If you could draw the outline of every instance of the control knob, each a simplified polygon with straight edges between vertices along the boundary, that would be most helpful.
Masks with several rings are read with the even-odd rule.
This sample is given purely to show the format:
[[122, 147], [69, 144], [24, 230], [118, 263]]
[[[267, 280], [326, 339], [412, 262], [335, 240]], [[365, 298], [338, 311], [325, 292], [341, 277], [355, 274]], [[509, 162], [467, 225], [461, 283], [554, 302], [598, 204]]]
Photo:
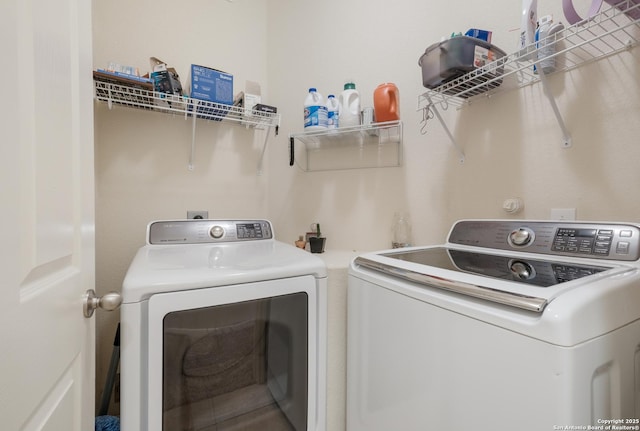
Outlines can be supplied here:
[[533, 239], [533, 233], [529, 229], [523, 228], [519, 228], [519, 229], [512, 231], [509, 236], [510, 243], [515, 246], [523, 246], [527, 245], [531, 243]]
[[530, 280], [535, 278], [535, 271], [532, 266], [528, 263], [523, 261], [516, 260], [509, 262], [509, 268], [513, 276], [520, 280]]
[[217, 239], [221, 238], [224, 234], [224, 230], [221, 226], [217, 225], [215, 226], [213, 226], [210, 230], [210, 236], [215, 239]]

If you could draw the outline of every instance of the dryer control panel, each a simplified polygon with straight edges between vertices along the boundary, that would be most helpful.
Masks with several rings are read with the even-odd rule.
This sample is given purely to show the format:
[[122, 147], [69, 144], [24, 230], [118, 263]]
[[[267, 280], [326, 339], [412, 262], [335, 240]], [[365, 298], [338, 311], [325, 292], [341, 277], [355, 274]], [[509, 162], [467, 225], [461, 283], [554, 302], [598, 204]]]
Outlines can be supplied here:
[[449, 242], [469, 246], [554, 255], [626, 261], [635, 261], [640, 259], [640, 227], [636, 224], [608, 223], [545, 221], [482, 220], [464, 220], [456, 223], [449, 234]]
[[273, 239], [273, 230], [270, 222], [266, 220], [217, 220], [188, 219], [184, 220], [156, 221], [149, 224], [147, 230], [147, 243], [151, 245], [166, 244], [191, 244], [216, 243], [246, 241], [267, 240]]

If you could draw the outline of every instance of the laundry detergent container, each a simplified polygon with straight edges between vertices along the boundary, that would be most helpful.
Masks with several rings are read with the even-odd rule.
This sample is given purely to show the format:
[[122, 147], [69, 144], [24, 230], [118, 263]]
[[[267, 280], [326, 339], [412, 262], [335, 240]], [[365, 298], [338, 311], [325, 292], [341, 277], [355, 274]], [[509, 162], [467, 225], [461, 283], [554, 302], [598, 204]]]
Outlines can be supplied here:
[[428, 47], [417, 63], [421, 66], [424, 88], [435, 89], [442, 85], [470, 72], [474, 72], [463, 82], [443, 91], [448, 94], [459, 93], [466, 90], [472, 90], [467, 93], [461, 94], [460, 97], [469, 97], [499, 86], [502, 81], [503, 65], [499, 63], [493, 65], [493, 62], [505, 56], [505, 52], [493, 45], [483, 40], [466, 36], [457, 36]]

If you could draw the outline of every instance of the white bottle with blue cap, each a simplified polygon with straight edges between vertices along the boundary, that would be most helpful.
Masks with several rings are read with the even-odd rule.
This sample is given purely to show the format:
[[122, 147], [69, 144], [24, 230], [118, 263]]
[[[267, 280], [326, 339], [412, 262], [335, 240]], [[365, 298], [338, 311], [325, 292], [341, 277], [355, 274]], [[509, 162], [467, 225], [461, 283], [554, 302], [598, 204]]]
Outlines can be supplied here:
[[[539, 21], [539, 26], [536, 35], [537, 58], [539, 62], [538, 64], [542, 69], [545, 74], [551, 73], [556, 70], [556, 58], [554, 55], [556, 52], [556, 33], [564, 29], [564, 25], [560, 22], [554, 25], [552, 15], [543, 16]], [[534, 73], [538, 75], [538, 66], [534, 64]]]
[[327, 109], [322, 96], [315, 87], [310, 88], [304, 104], [304, 131], [323, 130], [327, 130]]
[[327, 102], [326, 104], [328, 117], [327, 118], [327, 129], [335, 129], [339, 127], [339, 105], [338, 101], [333, 94], [329, 94], [327, 98]]

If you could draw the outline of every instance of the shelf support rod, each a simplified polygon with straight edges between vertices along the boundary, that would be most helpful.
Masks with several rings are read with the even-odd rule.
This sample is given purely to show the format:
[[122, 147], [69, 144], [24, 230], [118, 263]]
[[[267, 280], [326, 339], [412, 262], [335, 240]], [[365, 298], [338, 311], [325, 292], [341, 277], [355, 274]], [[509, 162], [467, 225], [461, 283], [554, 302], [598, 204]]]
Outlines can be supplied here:
[[425, 94], [429, 104], [430, 105], [424, 109], [431, 109], [441, 124], [449, 138], [452, 144], [459, 154], [460, 156], [460, 163], [463, 163], [465, 160], [465, 154], [458, 145], [453, 135], [441, 115], [439, 111], [433, 102], [429, 94]]
[[560, 128], [563, 135], [563, 147], [568, 148], [572, 146], [572, 140], [555, 100], [555, 98], [551, 92], [546, 75], [543, 71], [541, 66], [539, 62], [536, 62], [536, 67], [539, 72], [540, 81], [542, 82], [543, 89], [546, 96], [547, 97], [555, 115]]
[[258, 164], [257, 176], [261, 176], [263, 173], [263, 168], [264, 158], [266, 150], [269, 137], [269, 130], [268, 127], [265, 131], [265, 137], [263, 147], [260, 158]]
[[197, 111], [198, 103], [196, 100], [193, 107], [192, 116], [192, 134], [191, 147], [188, 167], [189, 171], [193, 171], [194, 169], [195, 145], [196, 127]]

